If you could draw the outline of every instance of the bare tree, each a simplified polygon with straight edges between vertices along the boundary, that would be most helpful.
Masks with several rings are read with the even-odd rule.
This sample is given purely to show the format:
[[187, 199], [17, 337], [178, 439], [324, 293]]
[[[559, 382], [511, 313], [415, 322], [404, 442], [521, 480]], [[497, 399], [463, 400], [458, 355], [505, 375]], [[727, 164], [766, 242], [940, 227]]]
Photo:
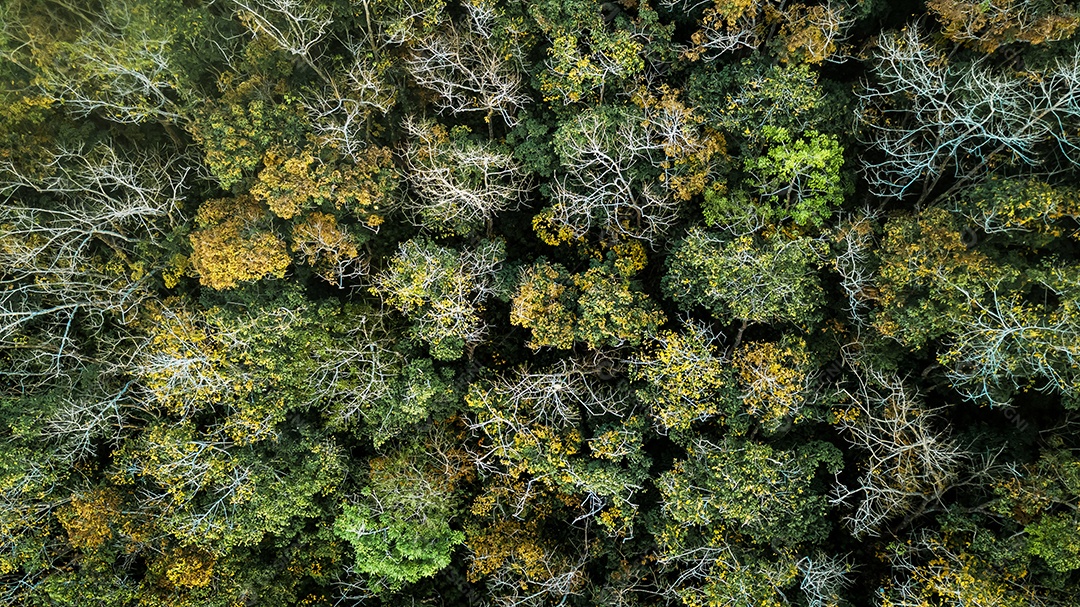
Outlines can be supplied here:
[[505, 51], [495, 48], [487, 38], [468, 30], [461, 31], [451, 23], [444, 31], [419, 39], [413, 43], [413, 54], [407, 65], [410, 73], [418, 84], [435, 92], [439, 96], [435, 106], [441, 111], [449, 111], [454, 114], [482, 113], [489, 125], [489, 135], [493, 135], [492, 119], [497, 114], [507, 126], [514, 126], [517, 122], [515, 116], [517, 110], [529, 102], [530, 97], [524, 89], [521, 75], [515, 63], [508, 59]]
[[1048, 153], [1058, 153], [1069, 163], [1080, 163], [1080, 146], [1065, 133], [1080, 117], [1080, 60], [1059, 61], [1051, 67], [1035, 74], [1011, 73], [990, 66], [987, 58], [967, 62], [951, 61], [925, 37], [917, 23], [897, 34], [882, 37], [874, 58], [874, 79], [860, 92], [861, 122], [867, 128], [868, 144], [880, 155], [862, 154], [864, 172], [875, 194], [888, 197], [901, 197], [916, 189], [922, 201], [932, 194], [939, 181], [949, 174], [957, 178], [957, 188], [996, 165], [1006, 162], [1037, 167]]
[[841, 287], [848, 300], [848, 313], [857, 327], [863, 327], [868, 323], [869, 303], [875, 299], [873, 252], [876, 246], [875, 230], [882, 211], [866, 208], [844, 218], [834, 232], [834, 254], [831, 259], [833, 267], [841, 277]]
[[231, 0], [240, 12], [241, 19], [253, 34], [267, 36], [281, 49], [300, 58], [325, 80], [329, 80], [326, 75], [315, 63], [314, 48], [327, 34], [333, 18], [328, 8], [306, 0]]
[[[644, 180], [638, 173], [642, 163], [658, 166], [663, 156], [662, 139], [654, 137], [643, 124], [643, 116], [621, 114], [613, 115], [594, 110], [576, 115], [556, 133], [556, 149], [560, 156], [562, 169], [552, 184], [553, 195], [552, 220], [555, 224], [568, 228], [577, 239], [593, 228], [602, 228], [611, 233], [640, 238], [653, 243], [674, 221], [679, 204], [656, 183]], [[662, 129], [667, 125], [662, 121], [658, 121]]]
[[317, 363], [310, 378], [320, 401], [331, 404], [333, 416], [338, 423], [345, 425], [360, 417], [368, 423], [380, 428], [387, 420], [371, 419], [368, 413], [372, 403], [398, 396], [395, 381], [400, 375], [405, 360], [401, 354], [390, 349], [385, 337], [379, 336], [383, 329], [376, 324], [369, 325], [366, 317], [364, 323], [355, 327], [341, 347], [317, 352]]
[[529, 190], [530, 182], [528, 174], [522, 169], [509, 151], [459, 138], [448, 138], [445, 129], [430, 122], [422, 122], [411, 118], [405, 121], [405, 129], [412, 138], [405, 150], [405, 158], [408, 169], [407, 178], [419, 197], [403, 202], [404, 208], [413, 215], [414, 223], [421, 226], [435, 226], [441, 230], [448, 226], [457, 231], [466, 231], [474, 225], [490, 225], [491, 220], [500, 212], [514, 209]]
[[826, 555], [822, 553], [812, 556], [804, 556], [797, 563], [798, 569], [803, 578], [800, 584], [800, 588], [806, 596], [808, 607], [838, 607], [841, 603], [841, 592], [850, 585], [851, 581], [848, 577], [851, 567], [844, 557], [833, 555]]
[[832, 502], [838, 506], [858, 500], [853, 512], [843, 518], [856, 537], [877, 536], [883, 525], [901, 515], [915, 516], [940, 499], [956, 480], [960, 466], [969, 458], [967, 452], [945, 432], [936, 427], [939, 423], [935, 409], [930, 409], [921, 403], [917, 392], [908, 387], [902, 379], [861, 365], [852, 359], [855, 381], [854, 389], [844, 389], [843, 394], [854, 408], [839, 416], [839, 425], [854, 446], [866, 455], [857, 487], [851, 488], [839, 484], [835, 487]]
[[[6, 269], [0, 277], [0, 346], [8, 347], [17, 361], [0, 374], [23, 381], [59, 376], [84, 361], [75, 338], [76, 333], [97, 333], [108, 316], [126, 324], [148, 294], [149, 273], [139, 278], [108, 267], [107, 258], [132, 256], [137, 245], [162, 241], [180, 218], [178, 206], [184, 195], [187, 170], [178, 159], [144, 151], [122, 153], [106, 143], [87, 151], [79, 147], [57, 150], [44, 170], [31, 174], [10, 162], [0, 163], [0, 191], [12, 196], [0, 209], [0, 266]], [[19, 200], [22, 191], [34, 191], [40, 195], [33, 205]]]
[[[186, 119], [178, 100], [181, 90], [181, 78], [172, 61], [173, 33], [159, 23], [149, 22], [121, 0], [86, 6], [76, 3], [49, 0], [38, 2], [12, 1], [0, 17], [0, 29], [18, 43], [0, 54], [33, 76], [35, 85], [49, 98], [57, 101], [80, 117], [91, 113], [120, 123], [138, 123], [147, 121], [180, 122]], [[71, 38], [35, 28], [54, 20], [71, 28]]]
[[348, 156], [355, 162], [360, 162], [363, 152], [368, 146], [372, 119], [385, 113], [396, 104], [396, 88], [386, 78], [385, 70], [378, 69], [358, 44], [352, 47], [353, 61], [342, 86], [327, 85], [309, 94], [304, 101], [304, 105], [312, 122], [313, 129], [326, 142]]
[[64, 399], [58, 409], [47, 417], [40, 438], [60, 444], [55, 452], [60, 460], [72, 465], [95, 455], [96, 441], [103, 440], [114, 446], [119, 444], [130, 417], [128, 410], [129, 389], [134, 382], [129, 381], [118, 391], [103, 398], [99, 395], [81, 394], [74, 391]]
[[1009, 406], [1013, 394], [1029, 383], [1034, 383], [1037, 390], [1044, 392], [1058, 391], [1072, 398], [1079, 396], [1077, 368], [1080, 364], [1080, 315], [1074, 297], [1079, 286], [1074, 272], [1056, 268], [1046, 279], [1039, 281], [1040, 286], [1061, 299], [1062, 303], [1057, 309], [1049, 310], [1025, 301], [1021, 293], [1003, 291], [996, 286], [990, 289], [990, 299], [978, 297], [959, 284], [949, 284], [971, 302], [972, 313], [955, 322], [955, 330], [946, 350], [939, 358], [947, 367], [947, 376], [955, 387], [968, 399], [992, 405]]

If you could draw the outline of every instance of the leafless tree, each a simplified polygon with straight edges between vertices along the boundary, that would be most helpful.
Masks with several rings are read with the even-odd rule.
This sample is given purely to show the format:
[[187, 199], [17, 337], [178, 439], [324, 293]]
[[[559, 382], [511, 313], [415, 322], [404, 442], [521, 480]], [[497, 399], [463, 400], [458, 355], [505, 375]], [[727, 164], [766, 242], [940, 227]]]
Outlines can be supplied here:
[[971, 301], [972, 313], [955, 323], [955, 329], [940, 359], [947, 363], [946, 376], [967, 399], [992, 405], [1009, 406], [1012, 394], [1032, 381], [1040, 392], [1059, 391], [1075, 398], [1079, 393], [1076, 370], [1080, 362], [1080, 317], [1071, 299], [1079, 286], [1067, 270], [1052, 269], [1049, 279], [1040, 281], [1041, 287], [1061, 298], [1063, 302], [1056, 310], [1048, 310], [1024, 301], [1023, 295], [996, 287], [989, 290], [989, 298], [979, 298], [962, 285], [949, 285]]
[[339, 348], [317, 353], [318, 362], [310, 378], [320, 401], [330, 403], [335, 420], [343, 425], [350, 423], [358, 417], [363, 417], [367, 423], [379, 427], [385, 420], [371, 419], [365, 414], [371, 403], [396, 396], [394, 384], [401, 372], [404, 362], [402, 355], [390, 349], [388, 343], [377, 335], [382, 329], [367, 325], [367, 321], [353, 330], [348, 341]]
[[97, 113], [113, 121], [124, 123], [138, 123], [150, 120], [169, 122], [182, 122], [185, 118], [174, 98], [179, 85], [170, 65], [166, 51], [170, 41], [163, 39], [152, 39], [143, 33], [121, 39], [99, 31], [86, 34], [73, 49], [73, 54], [67, 66], [53, 70], [43, 70], [39, 85], [77, 115]]
[[568, 227], [577, 238], [594, 228], [602, 228], [608, 231], [653, 242], [674, 222], [678, 203], [656, 183], [645, 181], [635, 173], [641, 164], [659, 165], [664, 146], [643, 125], [642, 116], [626, 115], [617, 120], [608, 118], [595, 111], [579, 114], [561, 129], [556, 146], [561, 158], [561, 168], [552, 185], [554, 204], [552, 220], [558, 225]]
[[854, 323], [860, 328], [868, 323], [869, 302], [875, 299], [873, 280], [874, 282], [873, 252], [875, 248], [875, 231], [881, 211], [866, 208], [844, 218], [834, 232], [835, 252], [830, 262], [841, 277], [841, 286], [848, 300], [848, 311]]
[[[149, 293], [146, 285], [151, 275], [133, 278], [125, 272], [108, 269], [105, 258], [131, 255], [138, 244], [160, 242], [180, 219], [179, 204], [183, 197], [188, 169], [180, 165], [181, 160], [146, 151], [122, 153], [106, 143], [87, 151], [78, 147], [56, 150], [51, 161], [34, 174], [10, 162], [0, 163], [0, 190], [10, 198], [0, 209], [0, 297], [0, 345], [10, 348], [20, 362], [0, 372], [3, 376], [31, 382], [36, 372], [40, 379], [61, 375], [82, 359], [74, 338], [77, 329], [93, 334], [109, 316], [125, 324]], [[39, 195], [33, 204], [22, 202], [22, 194], [30, 190]], [[19, 336], [31, 338], [20, 343]]]
[[[172, 40], [165, 28], [155, 28], [133, 18], [127, 5], [124, 1], [107, 2], [91, 7], [72, 2], [50, 0], [38, 2], [14, 1], [1, 10], [10, 11], [0, 15], [0, 28], [16, 43], [0, 54], [34, 76], [34, 84], [46, 97], [58, 101], [78, 117], [92, 113], [120, 123], [138, 123], [147, 121], [182, 122], [186, 117], [177, 101], [181, 86], [179, 77], [170, 61]], [[30, 26], [51, 19], [72, 20], [74, 36], [63, 44], [50, 43], [52, 36]], [[35, 19], [22, 13], [30, 7], [31, 14], [40, 11]]]
[[865, 458], [857, 486], [852, 488], [839, 484], [835, 487], [832, 500], [835, 505], [846, 505], [857, 499], [854, 511], [843, 518], [856, 537], [877, 536], [884, 525], [898, 516], [916, 514], [940, 499], [956, 480], [959, 468], [970, 458], [964, 448], [940, 428], [936, 409], [928, 408], [920, 402], [918, 393], [905, 384], [903, 379], [860, 365], [859, 361], [851, 360], [855, 380], [853, 388], [843, 390], [843, 394], [853, 407], [849, 412], [840, 416], [839, 427], [846, 432], [851, 443], [864, 454]]
[[231, 0], [240, 12], [242, 21], [254, 34], [267, 36], [281, 49], [300, 58], [318, 73], [325, 78], [324, 72], [315, 65], [314, 48], [327, 34], [333, 18], [328, 8], [306, 0]]
[[456, 227], [476, 225], [490, 225], [491, 220], [500, 212], [514, 209], [530, 188], [529, 176], [508, 151], [474, 142], [447, 138], [444, 132], [438, 133], [433, 130], [433, 124], [409, 118], [405, 123], [405, 129], [412, 138], [404, 152], [408, 169], [407, 177], [419, 199], [409, 199], [402, 203], [407, 212], [411, 213], [415, 224], [421, 226]]
[[850, 585], [852, 581], [848, 577], [851, 566], [846, 561], [845, 557], [834, 555], [817, 554], [813, 556], [804, 556], [796, 563], [802, 578], [800, 588], [806, 596], [808, 607], [836, 607], [841, 604], [841, 592]]
[[118, 445], [127, 426], [129, 414], [127, 407], [128, 392], [133, 382], [129, 381], [118, 391], [103, 398], [98, 395], [81, 394], [74, 392], [62, 400], [59, 408], [48, 416], [41, 431], [41, 438], [59, 444], [55, 452], [60, 459], [72, 465], [95, 455], [95, 441], [104, 440], [113, 445]]
[[491, 122], [496, 114], [508, 126], [517, 125], [515, 113], [531, 99], [524, 89], [520, 71], [512, 60], [507, 59], [505, 51], [494, 48], [487, 38], [467, 30], [460, 30], [451, 23], [441, 32], [419, 39], [413, 43], [413, 54], [407, 65], [410, 73], [418, 84], [435, 92], [438, 96], [436, 107], [441, 111], [448, 111], [454, 114], [482, 113], [489, 124], [489, 135], [493, 135]]
[[1011, 73], [990, 66], [985, 57], [969, 62], [951, 61], [940, 48], [931, 43], [916, 23], [897, 34], [881, 38], [873, 63], [874, 79], [860, 93], [860, 120], [867, 130], [868, 144], [881, 156], [862, 154], [864, 172], [875, 194], [888, 197], [901, 197], [915, 190], [922, 201], [932, 194], [939, 180], [950, 174], [957, 178], [956, 188], [987, 172], [991, 165], [1007, 162], [1034, 167], [1042, 162], [1047, 152], [1056, 152], [1071, 164], [1080, 161], [1080, 149], [1063, 126], [1080, 120], [1080, 60], [1060, 61], [1038, 74]]
[[488, 586], [494, 597], [495, 606], [504, 607], [541, 607], [548, 604], [555, 599], [564, 600], [571, 596], [580, 596], [587, 581], [586, 563], [588, 562], [584, 555], [578, 562], [569, 562], [566, 558], [560, 559], [552, 555], [546, 555], [540, 562], [545, 570], [543, 574], [535, 574], [525, 573], [522, 567], [501, 567], [489, 577]]
[[313, 129], [330, 145], [340, 150], [356, 161], [360, 160], [362, 151], [368, 147], [372, 119], [389, 111], [396, 104], [396, 89], [386, 78], [385, 73], [376, 68], [359, 45], [353, 45], [351, 54], [354, 58], [341, 86], [330, 84], [309, 94], [304, 101], [304, 105], [312, 122]]

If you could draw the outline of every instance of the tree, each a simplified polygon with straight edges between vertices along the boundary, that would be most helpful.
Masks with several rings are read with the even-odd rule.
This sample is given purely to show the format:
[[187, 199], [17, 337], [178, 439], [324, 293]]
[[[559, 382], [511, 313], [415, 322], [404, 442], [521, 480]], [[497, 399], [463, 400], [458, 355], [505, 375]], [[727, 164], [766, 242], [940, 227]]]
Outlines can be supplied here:
[[[809, 63], [822, 63], [840, 53], [854, 19], [848, 16], [846, 6], [830, 3], [824, 5], [808, 6], [800, 4], [789, 5], [785, 2], [758, 1], [732, 2], [725, 0], [717, 0], [704, 10], [699, 22], [701, 28], [690, 36], [693, 44], [683, 52], [692, 61], [702, 60], [713, 61], [734, 51], [758, 49], [774, 35], [779, 34], [776, 44], [785, 58], [799, 60]], [[778, 29], [777, 22], [783, 24]]]
[[501, 607], [522, 607], [544, 603], [548, 600], [564, 600], [584, 594], [588, 583], [586, 570], [588, 545], [582, 546], [576, 541], [553, 542], [545, 533], [540, 519], [532, 518], [527, 520], [503, 519], [468, 529], [466, 544], [470, 549], [469, 579], [474, 581], [487, 580], [488, 593]]
[[890, 544], [890, 558], [894, 574], [892, 582], [883, 592], [883, 605], [903, 607], [937, 601], [954, 604], [1023, 605], [1041, 602], [1031, 588], [1016, 583], [997, 569], [998, 563], [991, 563], [959, 549], [946, 539], [927, 531], [905, 545]]
[[474, 457], [478, 469], [497, 476], [507, 485], [502, 497], [509, 502], [508, 515], [522, 517], [538, 492], [545, 489], [557, 492], [576, 507], [576, 522], [594, 519], [612, 535], [629, 535], [638, 506], [631, 500], [640, 488], [649, 461], [641, 451], [643, 419], [633, 414], [630, 394], [606, 385], [592, 376], [602, 372], [582, 364], [564, 362], [543, 371], [519, 370], [512, 374], [472, 384], [465, 400], [472, 415], [471, 429], [481, 437], [481, 449]]
[[291, 219], [306, 211], [320, 209], [337, 212], [348, 212], [360, 219], [366, 228], [376, 231], [383, 221], [385, 214], [393, 208], [393, 196], [397, 186], [398, 174], [393, 165], [390, 149], [372, 146], [356, 154], [355, 158], [343, 159], [334, 154], [322, 153], [312, 145], [301, 149], [272, 147], [262, 156], [262, 166], [249, 193], [257, 200], [266, 204], [275, 215], [283, 219]]
[[33, 71], [35, 86], [77, 116], [97, 115], [116, 122], [133, 124], [151, 122], [183, 123], [189, 118], [182, 98], [195, 92], [190, 88], [194, 79], [186, 73], [177, 47], [182, 44], [175, 23], [202, 21], [179, 4], [167, 0], [135, 3], [110, 0], [91, 7], [82, 7], [69, 2], [51, 1], [38, 4], [15, 2], [5, 16], [9, 22], [5, 28], [21, 43], [9, 56]]
[[412, 138], [404, 156], [408, 167], [406, 176], [418, 199], [406, 199], [403, 206], [412, 214], [415, 223], [437, 232], [446, 231], [464, 235], [484, 224], [490, 232], [492, 219], [500, 212], [515, 209], [530, 188], [529, 177], [509, 151], [493, 143], [484, 144], [471, 139], [467, 131], [455, 129], [448, 133], [444, 127], [435, 123], [407, 119], [405, 128]]
[[640, 242], [631, 242], [614, 246], [605, 263], [597, 264], [580, 274], [570, 275], [563, 266], [541, 260], [522, 270], [517, 289], [512, 301], [511, 323], [533, 330], [529, 346], [535, 349], [545, 346], [568, 349], [576, 342], [583, 342], [590, 348], [636, 346], [648, 336], [655, 333], [664, 320], [663, 314], [641, 289], [632, 276], [645, 265], [645, 252]]
[[15, 605], [39, 589], [64, 563], [72, 548], [61, 540], [64, 534], [63, 527], [56, 524], [56, 513], [69, 504], [72, 496], [72, 466], [63, 458], [57, 457], [58, 451], [35, 436], [35, 418], [48, 402], [49, 397], [15, 398], [0, 395], [0, 408], [5, 424], [2, 430], [4, 439], [0, 445], [0, 462], [0, 598]]
[[440, 419], [456, 404], [459, 397], [453, 386], [453, 373], [447, 369], [437, 370], [429, 358], [410, 358], [401, 353], [397, 335], [385, 318], [370, 310], [358, 309], [342, 314], [334, 324], [324, 323], [324, 327], [333, 332], [333, 337], [310, 352], [314, 362], [307, 380], [333, 428], [349, 429], [370, 440], [377, 449], [392, 439], [406, 436], [409, 432], [434, 419]]
[[1080, 490], [1080, 480], [1075, 471], [1076, 458], [1072, 449], [1062, 447], [1068, 444], [1055, 435], [1036, 460], [1020, 465], [1000, 466], [1000, 473], [991, 483], [994, 499], [990, 510], [1005, 529], [1024, 536], [1025, 540], [1016, 549], [1023, 556], [1017, 559], [1025, 563], [1030, 556], [1037, 556], [1052, 570], [1064, 573], [1080, 568], [1080, 547], [1075, 542], [1076, 517], [1070, 506]]
[[875, 313], [874, 325], [884, 335], [896, 338], [913, 347], [921, 347], [929, 341], [940, 337], [951, 329], [956, 319], [966, 316], [973, 297], [980, 300], [988, 296], [996, 284], [1011, 285], [1019, 278], [1017, 268], [996, 264], [978, 247], [968, 247], [958, 219], [943, 209], [929, 209], [916, 216], [898, 217], [886, 223], [884, 236], [878, 256], [880, 264], [876, 284], [880, 308]]
[[833, 267], [841, 279], [840, 285], [847, 298], [847, 307], [851, 319], [857, 328], [861, 328], [869, 323], [870, 302], [876, 300], [878, 293], [874, 281], [877, 261], [872, 252], [876, 244], [877, 233], [880, 229], [879, 222], [881, 211], [868, 209], [862, 209], [843, 218], [833, 233]]
[[664, 512], [674, 524], [703, 527], [709, 530], [726, 528], [724, 524], [758, 542], [792, 545], [819, 540], [828, 534], [829, 528], [824, 519], [828, 506], [827, 496], [813, 490], [814, 480], [822, 464], [831, 473], [837, 473], [842, 466], [841, 451], [826, 442], [810, 442], [793, 451], [779, 451], [760, 443], [731, 439], [720, 445], [699, 441], [688, 448], [688, 459], [677, 462], [673, 470], [660, 476], [659, 485], [664, 501]]
[[365, 269], [363, 262], [359, 258], [356, 240], [350, 233], [338, 225], [336, 218], [332, 215], [314, 211], [292, 227], [291, 236], [293, 251], [301, 255], [305, 263], [315, 269], [321, 277], [341, 288], [347, 278], [364, 273]]
[[822, 5], [793, 5], [783, 13], [783, 24], [778, 35], [782, 49], [779, 55], [787, 60], [815, 64], [820, 64], [828, 61], [840, 63], [849, 57], [848, 41], [850, 40], [850, 31], [856, 20], [850, 2], [828, 2]]
[[249, 396], [256, 379], [230, 363], [230, 357], [224, 337], [219, 336], [206, 317], [174, 302], [163, 304], [153, 306], [146, 316], [151, 329], [146, 345], [142, 348], [132, 369], [145, 391], [142, 396], [149, 408], [162, 410], [181, 419], [188, 419], [205, 410], [235, 396], [242, 398]]
[[254, 281], [270, 276], [282, 278], [291, 261], [287, 253], [285, 241], [271, 231], [270, 218], [265, 207], [249, 196], [208, 200], [200, 206], [195, 221], [199, 229], [188, 235], [193, 249], [191, 263], [202, 284], [218, 290], [233, 288], [244, 282]]
[[256, 546], [267, 536], [294, 533], [310, 520], [324, 515], [322, 496], [337, 489], [343, 479], [346, 468], [343, 450], [329, 436], [312, 433], [304, 428], [287, 428], [277, 440], [247, 445], [239, 444], [220, 431], [200, 432], [194, 423], [162, 421], [149, 426], [137, 437], [126, 442], [116, 453], [116, 462], [109, 476], [125, 486], [134, 486], [140, 512], [151, 523], [150, 535], [167, 534], [184, 546], [197, 547], [213, 554], [226, 554], [240, 546]]
[[[258, 37], [246, 44], [232, 66], [217, 78], [218, 95], [193, 110], [193, 117], [188, 129], [202, 149], [206, 167], [222, 187], [235, 193], [245, 192], [250, 186], [252, 177], [260, 168], [267, 152], [274, 149], [291, 150], [304, 140], [308, 130], [306, 111], [297, 96], [284, 96], [281, 92], [287, 89], [286, 79], [294, 72], [294, 63], [265, 37]], [[281, 152], [283, 159], [291, 157], [288, 152]]]
[[634, 101], [645, 114], [645, 127], [651, 140], [663, 153], [663, 157], [656, 161], [656, 167], [661, 171], [660, 180], [673, 197], [682, 201], [688, 201], [705, 190], [706, 185], [716, 170], [716, 159], [726, 157], [726, 141], [720, 133], [705, 124], [706, 120], [695, 107], [686, 105], [680, 98], [680, 92], [663, 84], [655, 93], [642, 88], [635, 95]]
[[958, 472], [968, 457], [966, 450], [945, 431], [938, 429], [938, 412], [921, 404], [918, 393], [906, 385], [903, 379], [861, 366], [856, 370], [854, 386], [843, 393], [852, 408], [836, 417], [839, 427], [848, 433], [850, 442], [865, 454], [857, 486], [852, 488], [839, 484], [834, 489], [833, 504], [847, 504], [853, 499], [860, 499], [854, 512], [845, 515], [844, 522], [857, 537], [876, 536], [889, 521], [901, 515], [925, 511], [935, 505], [956, 481]]
[[333, 21], [331, 12], [327, 6], [305, 0], [230, 0], [236, 6], [242, 22], [256, 35], [265, 36], [281, 49], [298, 57], [323, 78], [327, 79], [326, 75], [315, 63], [314, 47], [328, 34], [328, 29]]
[[811, 364], [805, 341], [786, 336], [780, 342], [744, 343], [736, 349], [732, 360], [739, 380], [743, 405], [747, 414], [759, 421], [766, 432], [775, 433], [803, 419], [802, 409], [814, 402], [817, 375]]
[[719, 350], [720, 337], [705, 325], [687, 321], [679, 333], [668, 331], [656, 335], [650, 342], [648, 350], [634, 359], [630, 372], [630, 378], [647, 382], [637, 393], [640, 400], [649, 405], [658, 431], [662, 434], [673, 433], [673, 437], [688, 433], [695, 423], [718, 417], [720, 423], [738, 433], [747, 424], [739, 413], [734, 391], [734, 381], [728, 359], [724, 352]]
[[675, 218], [677, 203], [660, 190], [648, 174], [641, 174], [641, 165], [652, 166], [662, 152], [662, 146], [652, 140], [648, 132], [642, 125], [643, 117], [634, 109], [602, 106], [579, 114], [562, 125], [555, 134], [555, 149], [561, 163], [552, 188], [553, 206], [548, 209], [546, 218], [556, 225], [567, 229], [571, 238], [578, 238], [598, 227], [611, 234], [641, 239], [651, 242], [659, 238]]
[[1042, 180], [992, 177], [987, 180], [973, 185], [958, 192], [948, 205], [953, 211], [963, 215], [985, 234], [1037, 235], [1036, 244], [1048, 244], [1050, 240], [1066, 235], [1068, 228], [1068, 221], [1080, 215], [1080, 205], [1077, 201], [1077, 189], [1067, 186], [1053, 185]]
[[1080, 25], [1080, 17], [1075, 10], [1063, 5], [1057, 6], [1045, 5], [1023, 0], [1012, 0], [986, 5], [960, 0], [934, 0], [926, 6], [942, 25], [944, 36], [956, 42], [969, 44], [985, 53], [993, 53], [1002, 45], [1023, 41], [1030, 44], [1037, 44], [1067, 39]]
[[[0, 210], [0, 286], [0, 344], [9, 358], [1, 374], [28, 388], [38, 380], [75, 371], [96, 359], [104, 363], [116, 341], [103, 333], [103, 328], [113, 319], [123, 326], [132, 320], [141, 302], [149, 296], [148, 286], [163, 263], [166, 237], [181, 221], [179, 208], [185, 192], [188, 171], [179, 160], [147, 149], [122, 152], [106, 141], [90, 149], [75, 145], [51, 151], [49, 164], [33, 174], [12, 161], [0, 162], [0, 190], [11, 196]], [[76, 345], [76, 335], [100, 335], [96, 346]]]
[[334, 520], [334, 531], [336, 536], [350, 543], [355, 551], [355, 571], [368, 576], [370, 589], [375, 593], [399, 590], [404, 585], [433, 575], [450, 564], [452, 550], [465, 539], [464, 533], [450, 529], [450, 520], [455, 510], [453, 469], [440, 470], [440, 462], [434, 461], [420, 450], [425, 448], [420, 440], [408, 447], [372, 460], [366, 486], [358, 498], [344, 506], [343, 513]]
[[866, 129], [867, 143], [878, 155], [863, 155], [863, 167], [873, 192], [884, 197], [901, 197], [915, 191], [922, 202], [932, 195], [939, 180], [950, 175], [963, 184], [995, 167], [1006, 163], [1037, 168], [1044, 163], [1043, 157], [1050, 152], [1046, 169], [1056, 170], [1053, 160], [1076, 164], [1077, 148], [1062, 135], [1061, 125], [1073, 125], [1080, 116], [1080, 63], [1071, 60], [1032, 70], [1036, 78], [990, 66], [985, 58], [967, 62], [947, 60], [944, 50], [928, 41], [918, 26], [910, 26], [898, 34], [882, 37], [874, 57], [873, 70], [875, 78], [860, 94], [861, 120]]
[[800, 587], [810, 607], [837, 607], [843, 603], [842, 595], [844, 590], [852, 584], [849, 578], [851, 571], [851, 565], [845, 557], [820, 553], [812, 556], [804, 556], [797, 563], [798, 568], [803, 577]]
[[826, 133], [834, 101], [824, 92], [814, 71], [807, 65], [776, 65], [761, 58], [749, 58], [717, 70], [699, 69], [692, 72], [687, 88], [695, 112], [705, 117], [714, 127], [722, 131], [729, 146], [746, 146], [755, 152], [765, 144], [765, 136], [774, 129], [786, 130], [794, 136], [813, 130]]
[[814, 273], [818, 243], [806, 238], [788, 239], [779, 233], [766, 240], [744, 235], [733, 239], [721, 238], [700, 229], [692, 229], [678, 244], [669, 258], [667, 275], [663, 279], [664, 292], [686, 310], [696, 305], [705, 306], [715, 317], [723, 319], [737, 319], [750, 323], [806, 322], [813, 318], [822, 298], [822, 291], [817, 277]]
[[746, 176], [743, 181], [744, 190], [727, 191], [728, 187], [718, 183], [706, 193], [703, 208], [707, 225], [720, 227], [738, 233], [747, 233], [789, 219], [798, 225], [820, 226], [843, 201], [845, 190], [840, 171], [843, 164], [842, 149], [835, 138], [810, 130], [801, 138], [795, 140], [787, 129], [765, 126], [763, 138], [769, 147], [764, 154], [747, 157], [743, 166]]
[[510, 319], [512, 324], [530, 329], [532, 337], [528, 345], [536, 350], [545, 345], [566, 350], [573, 347], [577, 334], [575, 327], [578, 321], [575, 309], [579, 293], [566, 267], [541, 260], [531, 266], [522, 268], [517, 288], [513, 298]]
[[946, 349], [937, 359], [948, 368], [947, 375], [957, 389], [968, 399], [993, 405], [1008, 405], [1013, 394], [1030, 386], [1041, 392], [1055, 392], [1061, 394], [1066, 407], [1080, 406], [1080, 374], [1076, 371], [1080, 356], [1080, 314], [1077, 297], [1080, 292], [1080, 277], [1075, 266], [1063, 267], [1058, 266], [1034, 273], [1032, 286], [1061, 301], [1058, 306], [1032, 303], [1019, 292], [1002, 292], [998, 285], [991, 285], [990, 295], [980, 299], [976, 291], [957, 286], [956, 290], [970, 301], [970, 312], [957, 321]]
[[[493, 134], [493, 119], [497, 114], [506, 126], [516, 126], [516, 111], [530, 101], [523, 84], [518, 68], [510, 59], [521, 53], [515, 49], [498, 48], [490, 34], [484, 35], [483, 30], [461, 29], [451, 23], [441, 32], [418, 39], [413, 44], [414, 53], [406, 65], [417, 84], [435, 92], [439, 96], [434, 105], [441, 111], [449, 111], [454, 114], [481, 113], [489, 126], [489, 135]], [[471, 14], [477, 14], [476, 9], [470, 8]]]
[[480, 315], [483, 303], [495, 293], [495, 274], [506, 252], [503, 240], [484, 241], [474, 249], [464, 252], [440, 246], [423, 239], [414, 239], [402, 243], [387, 269], [377, 275], [372, 292], [413, 320], [413, 333], [430, 346], [432, 357], [441, 360], [454, 360], [480, 342], [486, 325]]
[[565, 105], [589, 102], [604, 101], [605, 93], [631, 93], [644, 78], [648, 67], [670, 53], [669, 47], [673, 26], [663, 24], [649, 5], [642, 5], [630, 12], [613, 5], [597, 7], [595, 3], [576, 1], [569, 2], [545, 0], [528, 4], [527, 12], [549, 43], [544, 69], [539, 76], [540, 91], [547, 102], [558, 101]]

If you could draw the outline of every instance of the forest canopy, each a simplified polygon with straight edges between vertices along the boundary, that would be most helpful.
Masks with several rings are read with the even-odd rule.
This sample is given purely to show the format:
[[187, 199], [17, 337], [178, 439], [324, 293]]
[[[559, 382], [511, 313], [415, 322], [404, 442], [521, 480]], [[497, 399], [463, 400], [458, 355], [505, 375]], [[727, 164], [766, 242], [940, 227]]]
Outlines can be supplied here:
[[522, 607], [1072, 607], [1080, 594], [1080, 401], [1080, 4], [1044, 0], [0, 0], [0, 605], [176, 607], [403, 605]]

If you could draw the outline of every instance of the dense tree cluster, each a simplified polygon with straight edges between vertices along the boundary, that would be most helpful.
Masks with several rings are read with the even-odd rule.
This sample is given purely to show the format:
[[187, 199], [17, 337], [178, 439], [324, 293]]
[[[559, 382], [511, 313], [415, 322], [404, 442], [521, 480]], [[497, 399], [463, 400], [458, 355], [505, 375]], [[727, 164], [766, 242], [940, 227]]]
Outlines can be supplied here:
[[174, 607], [384, 605], [500, 606], [873, 607], [1073, 606], [1080, 595], [1080, 385], [1080, 8], [1074, 2], [935, 0], [919, 3], [861, 0], [0, 0], [0, 605]]

